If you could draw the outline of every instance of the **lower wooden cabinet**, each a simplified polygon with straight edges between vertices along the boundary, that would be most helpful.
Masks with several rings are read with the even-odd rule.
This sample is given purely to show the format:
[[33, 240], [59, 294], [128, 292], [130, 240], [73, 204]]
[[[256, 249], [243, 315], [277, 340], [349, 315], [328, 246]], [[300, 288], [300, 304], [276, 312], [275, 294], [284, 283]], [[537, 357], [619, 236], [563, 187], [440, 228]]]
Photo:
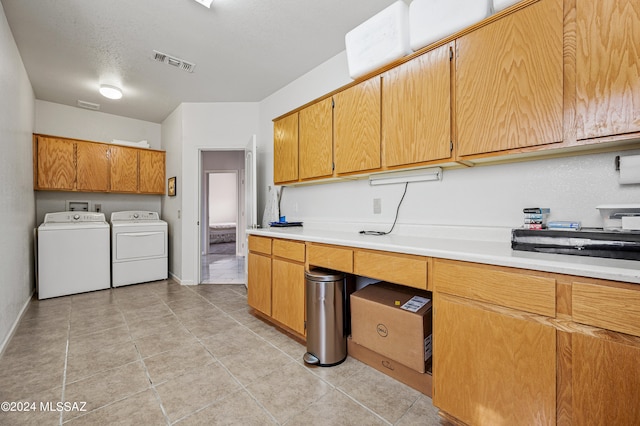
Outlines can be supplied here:
[[248, 305], [302, 337], [305, 333], [305, 243], [281, 239], [274, 239], [250, 235], [249, 240], [248, 277]]
[[581, 333], [574, 333], [572, 337], [572, 397], [571, 424], [576, 425], [640, 425], [640, 338], [626, 341], [614, 341]]
[[301, 335], [305, 335], [305, 273], [304, 264], [297, 263], [280, 259], [272, 259], [272, 309], [271, 316], [276, 320]]
[[546, 425], [555, 424], [556, 414], [556, 328], [534, 321], [503, 308], [504, 312], [490, 310], [469, 300], [437, 293], [434, 297], [434, 367], [434, 404], [448, 414], [469, 425]]
[[249, 252], [248, 257], [248, 305], [266, 315], [271, 316], [271, 310], [271, 257], [260, 254]]

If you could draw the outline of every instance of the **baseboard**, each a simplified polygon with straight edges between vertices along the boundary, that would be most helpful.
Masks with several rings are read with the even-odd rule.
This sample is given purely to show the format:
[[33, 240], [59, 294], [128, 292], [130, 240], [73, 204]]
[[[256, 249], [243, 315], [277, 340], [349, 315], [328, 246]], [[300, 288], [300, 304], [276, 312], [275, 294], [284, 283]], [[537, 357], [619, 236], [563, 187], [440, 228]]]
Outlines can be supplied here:
[[174, 274], [170, 272], [169, 273], [169, 277], [174, 281], [181, 285], [197, 285], [192, 281], [194, 280], [182, 280]]
[[35, 290], [33, 290], [20, 311], [20, 312], [9, 331], [0, 345], [0, 357], [5, 352], [6, 347], [13, 336], [19, 324], [29, 305], [31, 300], [35, 294]]

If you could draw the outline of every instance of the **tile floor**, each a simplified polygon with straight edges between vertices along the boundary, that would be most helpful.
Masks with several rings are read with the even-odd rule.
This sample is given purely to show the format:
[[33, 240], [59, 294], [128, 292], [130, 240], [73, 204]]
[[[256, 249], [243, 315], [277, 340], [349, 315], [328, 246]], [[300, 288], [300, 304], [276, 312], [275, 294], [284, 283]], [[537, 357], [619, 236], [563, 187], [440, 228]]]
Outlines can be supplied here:
[[0, 359], [0, 401], [13, 401], [34, 410], [27, 412], [0, 412], [0, 425], [120, 424], [151, 425], [260, 425], [275, 424], [298, 425], [439, 425], [437, 413], [429, 398], [350, 357], [341, 365], [329, 368], [306, 367], [301, 359], [306, 347], [248, 313], [245, 285], [214, 285], [182, 286], [168, 280], [40, 301], [32, 301]]
[[[209, 254], [201, 256], [201, 273], [200, 282], [204, 284], [242, 284], [246, 283], [245, 258], [234, 254], [227, 254], [224, 250], [220, 250], [221, 253], [211, 250]], [[235, 252], [235, 243], [232, 243], [233, 247], [232, 253]], [[221, 244], [211, 246], [221, 246]]]

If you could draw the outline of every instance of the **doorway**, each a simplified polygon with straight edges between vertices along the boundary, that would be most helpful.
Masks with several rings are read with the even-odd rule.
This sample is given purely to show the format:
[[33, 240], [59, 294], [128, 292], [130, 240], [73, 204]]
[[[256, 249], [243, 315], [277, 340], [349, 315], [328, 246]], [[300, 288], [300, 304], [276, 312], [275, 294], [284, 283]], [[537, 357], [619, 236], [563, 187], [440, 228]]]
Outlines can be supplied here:
[[200, 245], [201, 260], [200, 265], [200, 284], [242, 284], [246, 282], [245, 259], [242, 249], [243, 228], [241, 219], [244, 209], [244, 151], [201, 151], [201, 205], [200, 222], [201, 226]]

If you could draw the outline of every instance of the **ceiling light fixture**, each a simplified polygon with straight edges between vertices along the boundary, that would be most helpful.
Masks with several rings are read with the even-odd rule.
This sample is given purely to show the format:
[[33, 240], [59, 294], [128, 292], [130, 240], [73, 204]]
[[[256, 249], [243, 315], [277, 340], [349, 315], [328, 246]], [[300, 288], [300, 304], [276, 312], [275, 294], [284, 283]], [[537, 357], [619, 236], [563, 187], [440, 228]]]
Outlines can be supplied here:
[[106, 84], [101, 84], [100, 87], [99, 92], [105, 97], [111, 99], [117, 99], [115, 100], [122, 98], [123, 94], [121, 89], [115, 86]]
[[204, 6], [208, 8], [210, 8], [213, 0], [195, 0], [195, 1]]

